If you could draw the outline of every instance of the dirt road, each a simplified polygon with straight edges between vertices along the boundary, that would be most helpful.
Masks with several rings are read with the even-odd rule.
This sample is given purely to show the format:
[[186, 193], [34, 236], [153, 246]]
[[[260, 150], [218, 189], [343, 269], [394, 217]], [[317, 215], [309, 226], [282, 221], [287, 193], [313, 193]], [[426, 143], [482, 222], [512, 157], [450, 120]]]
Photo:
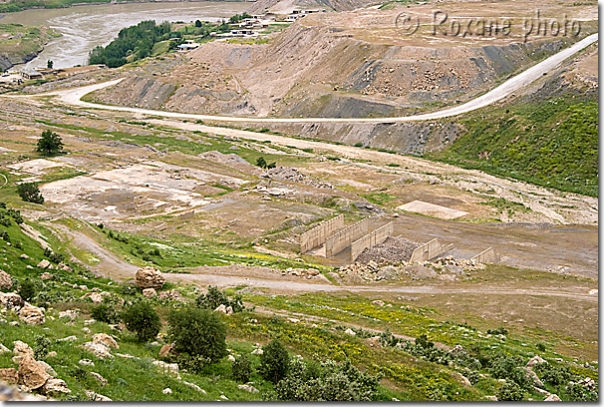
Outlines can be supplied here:
[[598, 40], [598, 34], [593, 34], [526, 70], [485, 94], [462, 105], [431, 113], [412, 116], [385, 118], [255, 118], [187, 114], [129, 107], [104, 105], [86, 102], [79, 100], [85, 95], [94, 91], [118, 84], [122, 79], [76, 89], [72, 89], [48, 93], [43, 95], [56, 95], [64, 103], [79, 107], [118, 111], [172, 118], [213, 121], [218, 122], [273, 123], [390, 123], [432, 120], [454, 116], [470, 112], [492, 104], [510, 95], [528, 85], [553, 69], [565, 60]]

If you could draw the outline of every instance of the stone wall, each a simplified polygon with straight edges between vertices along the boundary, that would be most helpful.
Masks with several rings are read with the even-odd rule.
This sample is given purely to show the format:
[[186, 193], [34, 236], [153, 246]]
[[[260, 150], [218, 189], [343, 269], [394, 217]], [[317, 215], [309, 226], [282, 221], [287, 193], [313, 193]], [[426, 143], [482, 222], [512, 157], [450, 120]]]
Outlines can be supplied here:
[[410, 261], [411, 263], [418, 262], [423, 262], [428, 261], [440, 255], [446, 251], [447, 247], [443, 245], [436, 238], [423, 244], [414, 250], [411, 257]]
[[325, 241], [326, 257], [330, 257], [339, 253], [347, 247], [351, 245], [352, 242], [367, 234], [369, 227], [370, 219], [366, 218], [346, 228], [339, 231]]
[[498, 257], [495, 251], [492, 247], [489, 247], [489, 248], [474, 256], [470, 259], [478, 263], [485, 263], [492, 264], [498, 262]]
[[393, 231], [393, 223], [391, 222], [385, 225], [384, 225], [379, 228], [355, 241], [351, 245], [351, 261], [355, 261], [358, 256], [367, 248], [370, 248], [378, 244], [383, 243], [386, 239], [392, 235]]
[[321, 222], [315, 227], [300, 235], [300, 252], [304, 253], [325, 243], [326, 239], [332, 235], [338, 230], [342, 229], [344, 226], [344, 218], [342, 214], [341, 215], [326, 221]]

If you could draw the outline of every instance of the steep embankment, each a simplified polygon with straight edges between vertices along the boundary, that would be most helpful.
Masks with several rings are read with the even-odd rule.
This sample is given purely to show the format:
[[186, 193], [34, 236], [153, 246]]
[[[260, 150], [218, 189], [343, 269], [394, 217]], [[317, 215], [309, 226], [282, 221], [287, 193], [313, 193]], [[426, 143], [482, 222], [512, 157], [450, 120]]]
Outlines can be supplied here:
[[25, 27], [19, 24], [0, 24], [0, 68], [3, 72], [15, 65], [26, 63], [34, 58], [43, 50], [44, 46], [51, 38], [55, 37], [59, 34], [51, 29], [44, 27]]

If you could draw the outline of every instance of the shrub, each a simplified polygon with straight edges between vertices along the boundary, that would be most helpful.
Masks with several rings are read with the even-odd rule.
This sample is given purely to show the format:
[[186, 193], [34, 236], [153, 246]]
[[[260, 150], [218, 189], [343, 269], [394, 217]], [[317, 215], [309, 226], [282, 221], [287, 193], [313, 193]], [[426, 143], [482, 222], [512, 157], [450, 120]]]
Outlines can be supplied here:
[[288, 373], [290, 364], [290, 358], [289, 353], [279, 340], [272, 340], [271, 342], [262, 348], [263, 352], [260, 356], [260, 367], [259, 372], [264, 379], [272, 382], [275, 384], [284, 378], [285, 378]]
[[525, 393], [523, 389], [519, 385], [513, 381], [507, 380], [499, 390], [496, 395], [497, 399], [500, 401], [520, 401], [524, 399]]
[[211, 363], [215, 362], [228, 354], [226, 346], [226, 327], [217, 314], [207, 310], [194, 307], [188, 307], [178, 310], [173, 310], [169, 315], [168, 319], [169, 325], [169, 336], [171, 340], [175, 345], [174, 351], [181, 353], [187, 353], [193, 356], [200, 355], [209, 359]]
[[196, 301], [196, 305], [200, 308], [211, 310], [214, 310], [223, 303], [226, 307], [231, 306], [234, 312], [242, 312], [245, 308], [242, 301], [242, 297], [239, 295], [234, 296], [232, 300], [229, 299], [225, 292], [221, 291], [215, 286], [209, 286], [206, 294], [202, 294], [197, 297]]
[[276, 398], [281, 401], [372, 401], [376, 398], [380, 376], [371, 376], [360, 371], [348, 360], [341, 364], [328, 360], [320, 364], [313, 363], [307, 364], [301, 358], [297, 357], [292, 359], [288, 375], [276, 385], [275, 390]]
[[539, 375], [542, 381], [551, 385], [556, 386], [567, 383], [572, 379], [572, 374], [570, 370], [567, 366], [559, 367], [552, 366], [548, 363], [541, 363], [534, 367], [535, 372]]
[[503, 327], [500, 327], [492, 330], [491, 329], [487, 330], [487, 334], [498, 335], [506, 335], [508, 334], [508, 330], [507, 329]]
[[92, 318], [98, 321], [103, 322], [110, 324], [115, 324], [120, 321], [120, 317], [119, 313], [113, 304], [111, 304], [104, 302], [96, 306], [92, 307], [91, 314]]
[[265, 159], [262, 156], [258, 158], [256, 162], [256, 165], [264, 169], [265, 169], [267, 168], [267, 164]]
[[201, 355], [191, 355], [185, 352], [178, 355], [177, 360], [179, 366], [190, 371], [194, 373], [201, 373], [204, 367], [212, 363], [211, 359]]
[[58, 134], [53, 132], [49, 130], [42, 131], [42, 137], [38, 141], [36, 151], [48, 156], [54, 155], [62, 152], [63, 144], [61, 138]]
[[577, 383], [572, 383], [566, 387], [566, 392], [568, 401], [598, 401], [598, 395], [597, 391], [591, 391], [582, 385]]
[[42, 335], [35, 337], [35, 344], [33, 348], [34, 354], [34, 358], [37, 360], [42, 360], [48, 355], [49, 349], [51, 343], [49, 339]]
[[23, 201], [41, 204], [45, 203], [44, 202], [44, 198], [41, 193], [36, 183], [31, 182], [27, 183], [22, 183], [17, 186], [17, 191], [19, 195]]
[[26, 301], [30, 301], [35, 297], [36, 293], [36, 286], [34, 282], [28, 278], [25, 279], [25, 280], [21, 282], [18, 290], [18, 294]]
[[9, 242], [11, 241], [10, 236], [7, 231], [1, 231], [0, 234], [0, 238], [1, 238], [5, 241]]
[[153, 307], [147, 301], [140, 301], [125, 310], [122, 314], [122, 318], [128, 330], [136, 333], [137, 340], [140, 342], [145, 342], [155, 338], [161, 329], [161, 321], [159, 316]]
[[248, 382], [251, 375], [253, 371], [250, 358], [247, 355], [243, 354], [234, 361], [232, 367], [232, 377], [234, 381], [241, 382], [245, 383]]
[[63, 262], [65, 258], [64, 259], [64, 255], [60, 253], [52, 252], [49, 258], [50, 261], [56, 264]]
[[492, 376], [497, 379], [504, 379], [515, 382], [519, 386], [524, 389], [528, 389], [530, 386], [529, 380], [527, 378], [526, 372], [523, 366], [522, 359], [517, 356], [512, 356], [498, 355], [490, 362], [492, 366], [488, 369]]
[[546, 351], [546, 347], [545, 343], [542, 342], [538, 342], [536, 345], [536, 347], [539, 351], [544, 352]]
[[120, 292], [124, 295], [135, 295], [139, 292], [138, 288], [132, 285], [128, 284], [122, 284]]

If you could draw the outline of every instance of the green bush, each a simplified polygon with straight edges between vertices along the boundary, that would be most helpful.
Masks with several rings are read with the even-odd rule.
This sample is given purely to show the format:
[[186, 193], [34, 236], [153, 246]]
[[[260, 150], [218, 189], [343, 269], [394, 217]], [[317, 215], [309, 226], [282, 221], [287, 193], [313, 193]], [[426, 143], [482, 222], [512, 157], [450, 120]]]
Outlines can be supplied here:
[[567, 386], [565, 390], [566, 395], [567, 395], [566, 399], [569, 401], [598, 401], [598, 395], [597, 391], [592, 391], [588, 389], [582, 385], [577, 383], [572, 383]]
[[61, 138], [58, 134], [53, 132], [49, 130], [42, 131], [42, 136], [38, 141], [36, 151], [42, 153], [43, 155], [50, 156], [55, 155], [61, 153], [63, 148], [63, 144]]
[[37, 360], [44, 360], [48, 353], [49, 349], [51, 343], [49, 339], [42, 335], [35, 337], [35, 344], [33, 348], [34, 354], [34, 358]]
[[553, 366], [548, 363], [540, 363], [534, 367], [534, 370], [539, 376], [543, 382], [556, 386], [568, 383], [572, 378], [572, 373], [567, 366], [557, 367]]
[[212, 311], [222, 304], [226, 307], [231, 306], [234, 312], [242, 312], [245, 308], [243, 304], [241, 295], [235, 295], [233, 299], [229, 299], [225, 292], [221, 291], [215, 286], [209, 286], [206, 294], [199, 295], [196, 300], [196, 305], [200, 308], [207, 309]]
[[168, 318], [169, 326], [169, 338], [175, 345], [174, 350], [179, 353], [187, 353], [193, 356], [200, 355], [209, 359], [212, 363], [217, 361], [228, 354], [226, 346], [226, 327], [217, 314], [208, 310], [195, 307], [187, 307], [179, 310], [174, 310], [170, 313]]
[[22, 183], [17, 186], [17, 191], [22, 200], [26, 202], [30, 202], [34, 203], [43, 204], [44, 202], [44, 198], [41, 193], [36, 183], [30, 182]]
[[263, 352], [260, 356], [260, 367], [259, 372], [264, 379], [272, 382], [275, 384], [284, 378], [285, 378], [289, 371], [290, 361], [290, 354], [280, 341], [275, 339], [262, 348]]
[[514, 382], [523, 389], [527, 389], [531, 387], [525, 371], [522, 359], [518, 356], [514, 356], [496, 355], [490, 362], [489, 372], [495, 379], [504, 379]]
[[35, 282], [27, 278], [21, 282], [19, 286], [18, 293], [23, 300], [30, 302], [36, 295], [37, 290]]
[[201, 373], [204, 367], [212, 363], [211, 359], [206, 357], [202, 355], [191, 355], [185, 352], [186, 353], [180, 353], [177, 357], [177, 361], [180, 367], [188, 370], [194, 373]]
[[320, 364], [304, 362], [300, 357], [294, 357], [291, 362], [289, 372], [286, 377], [275, 386], [276, 399], [280, 401], [370, 401], [375, 400], [379, 383], [381, 376], [372, 376], [359, 370], [348, 360], [341, 364], [328, 360]]
[[244, 354], [234, 360], [232, 367], [232, 377], [234, 381], [245, 383], [248, 382], [251, 375], [253, 373], [251, 361], [247, 355]]
[[140, 342], [145, 342], [155, 338], [161, 329], [161, 321], [159, 316], [153, 307], [147, 301], [140, 301], [129, 307], [123, 312], [121, 316], [128, 330], [136, 333], [137, 340]]
[[500, 401], [520, 401], [524, 399], [526, 393], [518, 384], [513, 381], [507, 380], [503, 385], [496, 394], [497, 399]]
[[92, 318], [100, 322], [104, 322], [110, 324], [117, 324], [120, 320], [120, 316], [114, 304], [110, 304], [106, 302], [104, 302], [96, 306], [92, 306], [91, 313]]

